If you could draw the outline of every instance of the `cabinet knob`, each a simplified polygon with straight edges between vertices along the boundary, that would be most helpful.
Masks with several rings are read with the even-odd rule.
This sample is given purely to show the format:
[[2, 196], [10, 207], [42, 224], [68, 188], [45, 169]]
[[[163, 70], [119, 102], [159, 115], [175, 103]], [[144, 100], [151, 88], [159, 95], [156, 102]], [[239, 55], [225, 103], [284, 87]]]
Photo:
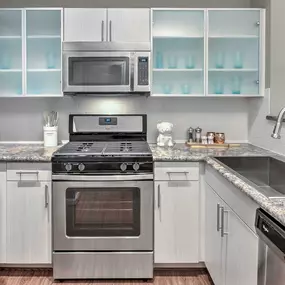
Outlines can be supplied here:
[[256, 80], [255, 83], [258, 84], [259, 84], [259, 80]]
[[256, 26], [260, 26], [260, 21], [257, 21], [256, 24]]

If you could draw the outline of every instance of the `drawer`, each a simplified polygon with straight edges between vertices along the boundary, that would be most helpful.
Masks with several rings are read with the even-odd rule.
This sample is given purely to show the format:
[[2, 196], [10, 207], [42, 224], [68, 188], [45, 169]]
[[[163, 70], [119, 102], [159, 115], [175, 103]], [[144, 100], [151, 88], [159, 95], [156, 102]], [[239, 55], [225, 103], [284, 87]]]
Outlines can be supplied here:
[[20, 169], [18, 170], [7, 170], [7, 181], [18, 181], [22, 180], [23, 181], [50, 181], [51, 179], [51, 171], [45, 170], [26, 170]]
[[155, 177], [154, 179], [157, 181], [195, 181], [199, 180], [199, 163], [155, 163], [154, 173]]

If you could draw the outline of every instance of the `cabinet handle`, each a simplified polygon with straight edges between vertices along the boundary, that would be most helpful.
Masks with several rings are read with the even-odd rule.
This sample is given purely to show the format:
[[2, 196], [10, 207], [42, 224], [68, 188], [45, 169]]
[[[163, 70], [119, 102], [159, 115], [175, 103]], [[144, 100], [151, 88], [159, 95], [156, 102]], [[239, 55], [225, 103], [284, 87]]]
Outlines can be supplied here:
[[220, 225], [220, 207], [221, 209], [220, 204], [217, 204], [217, 231], [219, 232], [221, 228]]
[[21, 172], [16, 172], [17, 175], [20, 175], [20, 182], [22, 179], [22, 175], [37, 175], [37, 182], [39, 179], [39, 172], [37, 171], [30, 172], [26, 172], [20, 171]]
[[112, 22], [110, 19], [109, 24], [109, 41], [112, 41]]
[[47, 208], [49, 204], [49, 200], [48, 189], [48, 185], [45, 185], [45, 208]]
[[159, 183], [158, 188], [158, 207], [160, 210], [161, 204], [161, 189], [159, 188], [161, 188]]
[[103, 43], [104, 39], [104, 20], [102, 20], [101, 27], [101, 40]]
[[224, 223], [225, 225], [224, 221], [224, 217], [225, 213], [228, 213], [228, 211], [223, 208], [225, 207], [221, 207], [221, 235], [222, 239], [225, 235], [228, 235], [228, 232], [225, 232], [224, 227]]

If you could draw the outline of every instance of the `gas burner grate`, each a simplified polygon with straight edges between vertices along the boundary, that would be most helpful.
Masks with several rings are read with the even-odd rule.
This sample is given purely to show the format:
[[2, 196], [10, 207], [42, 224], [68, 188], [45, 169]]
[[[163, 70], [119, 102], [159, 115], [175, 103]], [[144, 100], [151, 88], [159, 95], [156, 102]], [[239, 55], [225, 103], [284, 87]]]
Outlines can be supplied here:
[[86, 143], [82, 143], [76, 150], [76, 152], [87, 152], [92, 148], [93, 144], [91, 141], [90, 143], [88, 142]]
[[125, 143], [121, 143], [120, 146], [120, 152], [131, 152], [133, 150], [132, 143], [128, 142], [123, 142]]

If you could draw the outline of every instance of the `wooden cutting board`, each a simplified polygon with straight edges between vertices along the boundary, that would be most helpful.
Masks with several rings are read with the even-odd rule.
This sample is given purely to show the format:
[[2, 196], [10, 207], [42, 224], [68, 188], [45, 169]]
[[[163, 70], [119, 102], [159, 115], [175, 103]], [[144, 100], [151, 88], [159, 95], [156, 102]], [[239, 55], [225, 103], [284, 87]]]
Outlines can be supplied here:
[[186, 142], [186, 145], [192, 148], [227, 148], [236, 147], [240, 147], [240, 144], [235, 144], [231, 143], [227, 144], [228, 143], [222, 144], [206, 144], [196, 143], [192, 143]]

